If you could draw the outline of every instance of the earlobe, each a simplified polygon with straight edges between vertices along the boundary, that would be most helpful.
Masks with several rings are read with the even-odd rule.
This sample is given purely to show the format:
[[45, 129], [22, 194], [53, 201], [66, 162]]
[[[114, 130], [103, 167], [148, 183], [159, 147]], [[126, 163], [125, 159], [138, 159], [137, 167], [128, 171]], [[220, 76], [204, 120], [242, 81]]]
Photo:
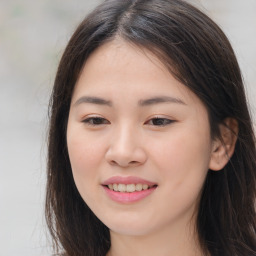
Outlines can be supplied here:
[[218, 171], [224, 168], [232, 156], [234, 152], [237, 139], [238, 131], [238, 123], [235, 119], [231, 118], [226, 118], [223, 122], [223, 123], [219, 125], [220, 133], [220, 137], [215, 139], [213, 142], [212, 149], [211, 157], [209, 165], [209, 169], [213, 170], [214, 171]]

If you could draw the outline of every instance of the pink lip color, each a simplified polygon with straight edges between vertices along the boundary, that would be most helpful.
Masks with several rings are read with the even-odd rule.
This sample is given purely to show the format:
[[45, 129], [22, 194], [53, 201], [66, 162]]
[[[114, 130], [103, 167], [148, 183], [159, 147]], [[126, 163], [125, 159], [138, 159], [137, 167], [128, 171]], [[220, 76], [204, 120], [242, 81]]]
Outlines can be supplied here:
[[103, 183], [103, 188], [108, 196], [114, 201], [115, 201], [119, 203], [133, 203], [143, 199], [144, 198], [150, 195], [156, 188], [156, 186], [146, 190], [131, 192], [120, 192], [114, 191], [108, 188], [107, 185], [112, 184], [146, 184], [150, 186], [155, 185], [157, 185], [155, 183], [142, 179], [138, 177], [131, 177], [133, 176], [126, 177], [114, 176], [116, 177], [112, 177], [104, 182]]
[[113, 200], [120, 203], [131, 203], [136, 202], [150, 195], [156, 188], [157, 187], [153, 187], [149, 189], [140, 191], [130, 192], [118, 192], [111, 190], [107, 187], [103, 186], [104, 189], [107, 195]]

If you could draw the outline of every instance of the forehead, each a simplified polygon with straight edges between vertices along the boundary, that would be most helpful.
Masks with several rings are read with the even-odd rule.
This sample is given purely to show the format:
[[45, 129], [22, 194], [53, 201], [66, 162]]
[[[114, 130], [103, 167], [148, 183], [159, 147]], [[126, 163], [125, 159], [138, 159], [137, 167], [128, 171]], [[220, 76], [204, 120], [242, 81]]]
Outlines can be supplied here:
[[104, 44], [95, 50], [86, 61], [79, 78], [76, 84], [73, 96], [76, 98], [82, 94], [92, 94], [92, 96], [109, 97], [114, 98], [118, 96], [126, 98], [131, 94], [134, 98], [138, 97], [143, 98], [149, 98], [158, 94], [179, 98], [183, 97], [183, 101], [190, 101], [195, 99], [199, 100], [197, 96], [192, 93], [189, 89], [177, 80], [157, 57], [148, 50], [128, 43], [121, 40], [116, 40]]
[[117, 39], [106, 43], [101, 46], [94, 51], [89, 57], [86, 61], [83, 71], [88, 74], [89, 71], [97, 69], [98, 72], [104, 73], [104, 71], [106, 76], [108, 71], [113, 71], [117, 73], [122, 72], [122, 75], [126, 74], [130, 76], [141, 74], [149, 72], [153, 75], [161, 70], [165, 73], [166, 67], [160, 62], [158, 58], [145, 48], [143, 48], [127, 42], [121, 39]]

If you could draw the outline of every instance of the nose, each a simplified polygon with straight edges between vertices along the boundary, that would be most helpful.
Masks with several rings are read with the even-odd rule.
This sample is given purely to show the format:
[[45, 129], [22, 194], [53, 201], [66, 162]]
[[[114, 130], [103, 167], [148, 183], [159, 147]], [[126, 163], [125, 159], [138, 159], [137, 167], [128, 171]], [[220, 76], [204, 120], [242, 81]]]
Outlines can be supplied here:
[[134, 130], [134, 129], [123, 128], [113, 134], [110, 139], [110, 144], [105, 156], [107, 161], [112, 165], [123, 167], [123, 168], [128, 167], [133, 167], [141, 165], [145, 163], [147, 158], [147, 155], [142, 145], [141, 140]]

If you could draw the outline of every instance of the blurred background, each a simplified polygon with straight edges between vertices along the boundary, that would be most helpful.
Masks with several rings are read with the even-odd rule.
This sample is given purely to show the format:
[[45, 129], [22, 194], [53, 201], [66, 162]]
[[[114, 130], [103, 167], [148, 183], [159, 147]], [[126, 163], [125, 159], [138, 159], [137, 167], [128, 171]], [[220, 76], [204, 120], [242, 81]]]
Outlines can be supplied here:
[[[21, 0], [0, 0], [0, 152], [0, 256], [43, 256], [50, 255], [50, 245], [46, 235], [46, 229], [43, 214], [45, 187], [46, 147], [47, 125], [47, 114], [48, 102], [58, 62], [67, 42], [79, 21], [101, 1], [97, 0]], [[250, 107], [255, 122], [256, 119], [256, 0], [190, 0], [218, 23], [230, 39], [238, 58], [243, 73]]]

